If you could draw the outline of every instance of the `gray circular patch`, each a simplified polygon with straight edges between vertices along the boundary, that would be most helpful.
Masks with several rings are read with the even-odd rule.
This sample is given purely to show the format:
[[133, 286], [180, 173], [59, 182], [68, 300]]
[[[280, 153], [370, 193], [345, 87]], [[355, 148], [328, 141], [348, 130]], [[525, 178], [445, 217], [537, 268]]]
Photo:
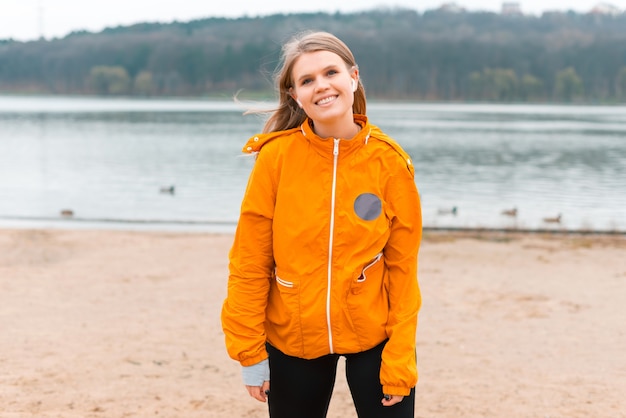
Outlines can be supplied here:
[[366, 221], [373, 220], [379, 217], [381, 213], [382, 209], [382, 203], [379, 197], [374, 194], [370, 193], [363, 193], [357, 197], [354, 203], [354, 209], [356, 214], [361, 218]]

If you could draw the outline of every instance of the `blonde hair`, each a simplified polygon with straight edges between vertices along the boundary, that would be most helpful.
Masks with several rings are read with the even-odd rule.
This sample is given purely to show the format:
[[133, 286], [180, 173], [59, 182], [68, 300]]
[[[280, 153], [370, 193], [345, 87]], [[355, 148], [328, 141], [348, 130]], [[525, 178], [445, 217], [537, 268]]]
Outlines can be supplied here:
[[[335, 36], [326, 32], [305, 32], [295, 36], [283, 46], [282, 51], [281, 64], [274, 76], [279, 100], [278, 108], [268, 112], [273, 112], [266, 122], [262, 132], [272, 132], [289, 129], [299, 126], [306, 120], [307, 116], [303, 110], [298, 106], [291, 96], [290, 92], [293, 86], [293, 79], [292, 74], [294, 63], [302, 54], [319, 51], [328, 51], [336, 54], [345, 62], [348, 69], [358, 68], [354, 56], [346, 44]], [[354, 93], [353, 113], [366, 115], [366, 101], [364, 87], [359, 79], [357, 89]]]

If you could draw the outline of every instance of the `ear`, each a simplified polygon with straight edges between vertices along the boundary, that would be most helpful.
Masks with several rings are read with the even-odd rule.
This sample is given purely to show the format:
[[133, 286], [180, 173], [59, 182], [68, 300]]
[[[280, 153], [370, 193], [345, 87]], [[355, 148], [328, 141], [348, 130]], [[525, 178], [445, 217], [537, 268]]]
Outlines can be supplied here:
[[304, 107], [303, 106], [301, 102], [294, 93], [293, 90], [293, 88], [292, 87], [289, 91], [289, 93], [292, 98], [297, 103], [300, 108]]
[[358, 90], [359, 78], [359, 73], [357, 68], [355, 67], [353, 67], [351, 76], [352, 78], [352, 82], [351, 80], [353, 92], [356, 92], [357, 88]]

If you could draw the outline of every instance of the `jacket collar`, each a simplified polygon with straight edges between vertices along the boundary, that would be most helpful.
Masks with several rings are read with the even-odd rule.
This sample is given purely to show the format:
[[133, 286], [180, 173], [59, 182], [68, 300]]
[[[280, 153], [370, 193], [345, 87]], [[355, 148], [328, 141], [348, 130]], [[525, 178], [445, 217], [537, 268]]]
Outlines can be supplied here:
[[[346, 140], [356, 140], [357, 142], [362, 140], [369, 135], [371, 128], [368, 125], [368, 120], [367, 116], [363, 115], [353, 114], [354, 122], [361, 126], [361, 130], [357, 134], [356, 136], [351, 139], [349, 138], [343, 138]], [[323, 138], [318, 136], [313, 130], [313, 123], [308, 117], [300, 127], [301, 131], [306, 137], [319, 139], [324, 141], [332, 138]], [[362, 129], [366, 127], [370, 129]]]
[[[367, 143], [369, 139], [372, 130], [372, 126], [368, 123], [368, 118], [364, 115], [354, 114], [354, 122], [361, 126], [361, 130], [352, 139], [341, 139], [339, 146], [339, 154], [344, 156], [357, 150]], [[326, 156], [333, 156], [334, 143], [333, 138], [323, 138], [317, 135], [313, 130], [311, 121], [308, 118], [300, 127], [301, 133], [317, 151]]]
[[[314, 148], [323, 154], [332, 156], [334, 141], [330, 138], [321, 138], [313, 131], [311, 120], [307, 118], [302, 124], [298, 127], [283, 131], [279, 131], [256, 135], [248, 140], [242, 150], [245, 153], [253, 154], [259, 152], [262, 147], [269, 142], [282, 136], [288, 136], [292, 134], [302, 134], [307, 141], [309, 141]], [[362, 127], [357, 135], [351, 139], [342, 139], [340, 143], [340, 155], [353, 152], [368, 142], [373, 128], [369, 123], [367, 116], [364, 115], [354, 114], [354, 121]]]

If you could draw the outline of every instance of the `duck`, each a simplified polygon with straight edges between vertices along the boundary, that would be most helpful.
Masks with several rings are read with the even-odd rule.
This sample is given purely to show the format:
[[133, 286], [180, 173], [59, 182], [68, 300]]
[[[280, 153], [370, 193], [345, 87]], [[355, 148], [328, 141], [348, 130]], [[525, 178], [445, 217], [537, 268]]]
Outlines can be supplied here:
[[454, 207], [447, 209], [449, 208], [442, 208], [438, 209], [438, 214], [441, 215], [448, 215], [446, 214], [456, 215], [458, 211], [457, 207], [455, 205]]
[[60, 211], [60, 215], [64, 217], [71, 217], [75, 214], [74, 213], [71, 209], [63, 209]]
[[175, 186], [173, 185], [169, 186], [161, 187], [160, 189], [160, 193], [165, 193], [174, 194], [175, 192]]
[[555, 217], [549, 217], [543, 218], [543, 221], [546, 223], [560, 223], [561, 221], [561, 214], [559, 214]]
[[501, 214], [506, 216], [515, 217], [517, 216], [517, 208], [513, 208], [509, 209], [506, 209], [501, 212]]

